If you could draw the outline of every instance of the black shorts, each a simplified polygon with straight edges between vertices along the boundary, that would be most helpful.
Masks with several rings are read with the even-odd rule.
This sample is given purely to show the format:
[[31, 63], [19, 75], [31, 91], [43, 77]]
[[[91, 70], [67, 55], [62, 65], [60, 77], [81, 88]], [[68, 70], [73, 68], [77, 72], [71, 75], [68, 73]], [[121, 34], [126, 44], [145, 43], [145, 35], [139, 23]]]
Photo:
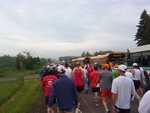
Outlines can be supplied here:
[[61, 113], [72, 112], [74, 111], [74, 108], [66, 108], [64, 109], [59, 109], [59, 110]]
[[82, 92], [84, 90], [84, 86], [77, 86], [76, 88], [78, 92]]
[[48, 105], [49, 97], [50, 96], [45, 96], [45, 104]]
[[99, 92], [99, 89], [101, 88], [92, 88], [92, 92]]
[[[45, 104], [48, 105], [48, 102], [50, 97], [49, 96], [45, 96]], [[54, 98], [53, 103], [56, 104], [56, 99], [55, 100]]]
[[134, 84], [136, 90], [139, 89], [140, 85], [140, 80], [133, 80]]
[[130, 113], [130, 109], [124, 109], [116, 107], [117, 111], [116, 113]]

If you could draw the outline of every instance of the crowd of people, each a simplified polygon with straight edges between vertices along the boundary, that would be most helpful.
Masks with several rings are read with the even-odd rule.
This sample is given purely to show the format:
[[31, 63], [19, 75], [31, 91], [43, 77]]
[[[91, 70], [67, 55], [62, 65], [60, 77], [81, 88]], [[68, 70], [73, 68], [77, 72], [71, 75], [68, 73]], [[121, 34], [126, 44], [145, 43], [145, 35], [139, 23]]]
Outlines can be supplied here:
[[[129, 69], [126, 65], [122, 64], [120, 65], [116, 65], [104, 64], [100, 66], [98, 63], [92, 64], [89, 62], [83, 65], [77, 62], [74, 66], [71, 65], [67, 63], [59, 64], [52, 64], [44, 66], [41, 72], [41, 81], [44, 97], [45, 95], [45, 103], [47, 106], [47, 112], [50, 113], [83, 113], [80, 109], [80, 98], [82, 98], [81, 93], [89, 93], [89, 94], [93, 93], [93, 96], [97, 99], [101, 99], [101, 101], [104, 107], [106, 113], [130, 113], [131, 107], [131, 102], [135, 99], [139, 100], [139, 105], [138, 109], [139, 113], [150, 113], [150, 102], [149, 104], [150, 96], [150, 82], [150, 73], [144, 71], [142, 67], [140, 67], [137, 63], [133, 63], [133, 67]], [[111, 98], [112, 107], [108, 106], [108, 105]]]

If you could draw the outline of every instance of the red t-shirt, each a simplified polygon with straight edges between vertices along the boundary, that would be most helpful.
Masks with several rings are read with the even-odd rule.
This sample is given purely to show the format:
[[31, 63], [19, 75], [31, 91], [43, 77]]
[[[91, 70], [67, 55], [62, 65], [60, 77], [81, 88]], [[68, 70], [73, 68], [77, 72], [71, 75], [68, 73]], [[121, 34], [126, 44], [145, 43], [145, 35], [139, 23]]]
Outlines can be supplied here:
[[81, 68], [77, 67], [75, 67], [73, 71], [73, 80], [75, 84], [76, 87], [84, 86], [83, 72]]
[[90, 81], [90, 85], [92, 88], [96, 88], [97, 84], [100, 74], [98, 71], [94, 71], [90, 73], [89, 77]]
[[94, 71], [94, 67], [90, 64], [88, 64], [87, 67], [88, 74], [89, 76], [91, 72], [92, 73]]
[[48, 75], [44, 77], [43, 77], [42, 81], [42, 85], [44, 96], [50, 96], [51, 94], [52, 89], [52, 85], [55, 80], [57, 80], [57, 77], [54, 75]]

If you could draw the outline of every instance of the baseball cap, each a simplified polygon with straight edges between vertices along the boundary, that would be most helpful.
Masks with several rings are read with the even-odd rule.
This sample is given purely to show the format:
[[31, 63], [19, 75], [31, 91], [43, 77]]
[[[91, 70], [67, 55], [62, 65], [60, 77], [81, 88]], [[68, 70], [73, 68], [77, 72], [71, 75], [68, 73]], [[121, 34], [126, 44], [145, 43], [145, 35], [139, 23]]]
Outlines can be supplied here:
[[133, 63], [133, 66], [138, 66], [138, 64], [137, 63]]
[[59, 65], [57, 68], [57, 71], [60, 73], [65, 72], [65, 67], [63, 65]]
[[126, 71], [127, 67], [127, 66], [123, 64], [118, 66], [118, 70], [120, 70], [124, 72]]

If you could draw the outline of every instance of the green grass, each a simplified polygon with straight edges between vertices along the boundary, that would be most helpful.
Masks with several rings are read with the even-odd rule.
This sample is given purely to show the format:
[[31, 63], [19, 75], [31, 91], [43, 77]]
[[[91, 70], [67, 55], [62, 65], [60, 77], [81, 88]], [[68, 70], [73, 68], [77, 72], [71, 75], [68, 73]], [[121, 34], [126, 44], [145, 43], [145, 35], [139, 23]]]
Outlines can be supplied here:
[[0, 82], [0, 107], [1, 105], [1, 104], [8, 100], [10, 97], [11, 99], [12, 94], [13, 95], [21, 88], [23, 81], [19, 80], [15, 80], [17, 81], [5, 82]]
[[35, 71], [31, 70], [18, 70], [14, 68], [15, 69], [11, 68], [0, 68], [0, 77], [21, 77], [26, 75], [30, 75], [35, 73]]
[[1, 105], [0, 109], [0, 113], [26, 113], [32, 109], [32, 104], [36, 102], [34, 101], [37, 101], [38, 97], [41, 95], [41, 91], [40, 89], [38, 80], [27, 80], [29, 81], [24, 81], [24, 83], [22, 87], [15, 93], [16, 94], [12, 96], [8, 101]]

